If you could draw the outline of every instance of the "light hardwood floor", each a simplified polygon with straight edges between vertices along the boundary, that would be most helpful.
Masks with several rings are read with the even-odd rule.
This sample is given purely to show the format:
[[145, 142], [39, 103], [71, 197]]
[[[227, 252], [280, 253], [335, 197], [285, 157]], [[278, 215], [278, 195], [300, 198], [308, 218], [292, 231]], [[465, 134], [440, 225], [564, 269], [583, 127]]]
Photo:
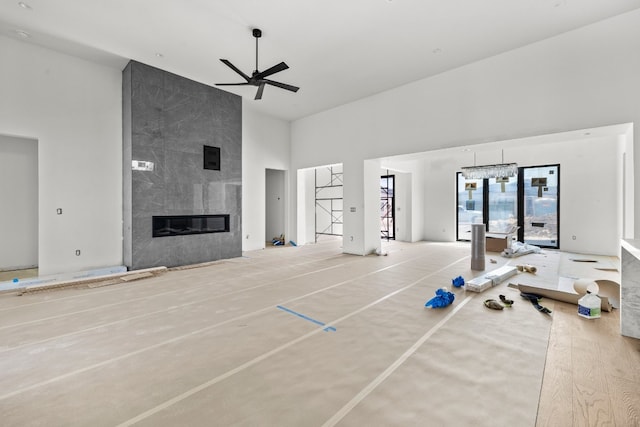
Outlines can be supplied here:
[[600, 319], [585, 319], [576, 315], [576, 306], [557, 302], [555, 307], [536, 426], [540, 427], [547, 426], [640, 426], [640, 340], [621, 336], [619, 310], [603, 314]]

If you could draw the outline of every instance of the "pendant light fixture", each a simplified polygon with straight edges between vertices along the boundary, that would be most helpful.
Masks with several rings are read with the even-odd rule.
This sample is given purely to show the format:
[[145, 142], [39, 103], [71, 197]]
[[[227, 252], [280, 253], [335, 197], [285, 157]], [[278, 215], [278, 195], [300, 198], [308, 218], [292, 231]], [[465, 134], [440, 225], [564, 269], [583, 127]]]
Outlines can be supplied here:
[[474, 166], [462, 167], [462, 174], [465, 179], [479, 179], [505, 177], [512, 177], [516, 175], [518, 170], [518, 165], [515, 163], [504, 163], [504, 150], [502, 150], [502, 163], [498, 164], [484, 165], [476, 166], [476, 154], [474, 151]]

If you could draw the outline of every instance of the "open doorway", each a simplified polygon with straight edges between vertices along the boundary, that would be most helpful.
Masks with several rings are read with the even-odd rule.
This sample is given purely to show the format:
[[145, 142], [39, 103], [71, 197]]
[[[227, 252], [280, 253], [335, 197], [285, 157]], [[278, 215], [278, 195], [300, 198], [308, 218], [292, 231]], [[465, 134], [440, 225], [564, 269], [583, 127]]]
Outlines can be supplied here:
[[315, 241], [318, 242], [319, 236], [342, 236], [343, 232], [343, 173], [342, 164], [316, 168], [314, 172], [315, 186]]
[[395, 176], [390, 174], [381, 176], [380, 181], [380, 205], [381, 227], [381, 238], [388, 240], [395, 240]]
[[286, 243], [285, 232], [285, 170], [266, 169], [265, 183], [265, 241], [269, 247], [274, 244], [274, 239], [281, 239], [280, 244]]
[[11, 280], [16, 278], [20, 279], [33, 277], [37, 277], [38, 255], [38, 140], [4, 135], [0, 135], [0, 198], [3, 207], [0, 211], [0, 223], [4, 224], [2, 240], [0, 238], [0, 282]]

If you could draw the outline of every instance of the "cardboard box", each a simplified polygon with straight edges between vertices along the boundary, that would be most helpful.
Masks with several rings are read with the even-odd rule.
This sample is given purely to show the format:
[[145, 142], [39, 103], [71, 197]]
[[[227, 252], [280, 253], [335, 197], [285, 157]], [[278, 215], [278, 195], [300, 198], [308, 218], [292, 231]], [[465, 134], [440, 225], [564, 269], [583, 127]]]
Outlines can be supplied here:
[[511, 229], [506, 232], [501, 233], [499, 232], [486, 232], [486, 252], [501, 252], [505, 249], [510, 247], [516, 233], [519, 227], [514, 225]]
[[498, 238], [486, 237], [486, 252], [501, 252], [507, 248], [508, 240], [507, 238]]

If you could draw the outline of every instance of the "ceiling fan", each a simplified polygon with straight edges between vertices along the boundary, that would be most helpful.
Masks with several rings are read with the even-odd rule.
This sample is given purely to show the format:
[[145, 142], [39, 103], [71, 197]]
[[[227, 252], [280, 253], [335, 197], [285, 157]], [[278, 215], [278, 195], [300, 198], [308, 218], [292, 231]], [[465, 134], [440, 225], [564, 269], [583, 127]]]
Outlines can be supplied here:
[[262, 35], [262, 30], [255, 28], [252, 33], [256, 40], [256, 68], [250, 77], [244, 73], [226, 59], [219, 59], [222, 62], [241, 76], [246, 80], [246, 82], [240, 83], [218, 83], [217, 86], [232, 86], [251, 85], [259, 87], [254, 100], [261, 100], [265, 85], [271, 85], [294, 92], [299, 91], [298, 87], [267, 79], [265, 78], [267, 77], [281, 71], [288, 69], [288, 65], [284, 62], [278, 64], [261, 72], [258, 69], [258, 40]]

